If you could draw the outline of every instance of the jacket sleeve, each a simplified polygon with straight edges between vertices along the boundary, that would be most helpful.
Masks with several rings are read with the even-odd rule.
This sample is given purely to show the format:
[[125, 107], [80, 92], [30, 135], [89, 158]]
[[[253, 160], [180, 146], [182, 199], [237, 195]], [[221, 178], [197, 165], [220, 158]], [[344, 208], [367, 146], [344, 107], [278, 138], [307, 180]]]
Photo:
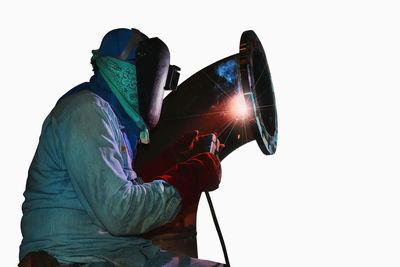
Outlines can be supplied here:
[[88, 101], [71, 110], [60, 123], [65, 123], [62, 134], [62, 145], [64, 160], [74, 188], [92, 220], [97, 221], [112, 235], [127, 235], [140, 234], [171, 221], [179, 212], [181, 204], [181, 199], [176, 189], [164, 181], [158, 180], [140, 185], [133, 181], [129, 180], [124, 170], [119, 134], [120, 134], [116, 118], [110, 115], [111, 109], [108, 104], [100, 101]]

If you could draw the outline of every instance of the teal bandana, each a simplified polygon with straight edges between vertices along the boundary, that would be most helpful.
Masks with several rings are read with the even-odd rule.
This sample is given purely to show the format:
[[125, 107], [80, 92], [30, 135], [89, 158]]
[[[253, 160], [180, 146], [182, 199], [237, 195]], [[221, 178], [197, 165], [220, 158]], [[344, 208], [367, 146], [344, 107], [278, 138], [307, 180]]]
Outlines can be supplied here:
[[141, 142], [146, 144], [149, 143], [149, 135], [148, 130], [140, 115], [138, 108], [137, 83], [136, 74], [136, 66], [127, 62], [118, 59], [113, 57], [101, 56], [98, 50], [93, 50], [91, 61], [95, 62], [101, 74], [113, 93], [116, 97], [125, 111], [141, 130], [140, 137]]

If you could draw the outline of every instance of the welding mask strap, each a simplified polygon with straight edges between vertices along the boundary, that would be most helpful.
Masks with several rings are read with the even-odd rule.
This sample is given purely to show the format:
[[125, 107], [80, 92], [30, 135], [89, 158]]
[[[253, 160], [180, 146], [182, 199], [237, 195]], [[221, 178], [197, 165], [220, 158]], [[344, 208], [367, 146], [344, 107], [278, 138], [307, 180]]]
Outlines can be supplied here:
[[133, 33], [128, 43], [124, 49], [119, 57], [115, 57], [118, 59], [125, 61], [128, 57], [134, 47], [138, 45], [142, 40], [140, 31], [136, 29], [132, 28]]

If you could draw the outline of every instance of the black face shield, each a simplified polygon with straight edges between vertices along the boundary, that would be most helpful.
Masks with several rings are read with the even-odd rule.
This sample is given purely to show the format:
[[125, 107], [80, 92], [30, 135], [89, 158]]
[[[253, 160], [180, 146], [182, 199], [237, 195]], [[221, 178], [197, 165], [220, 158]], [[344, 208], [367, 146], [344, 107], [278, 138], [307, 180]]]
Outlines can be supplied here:
[[179, 72], [180, 68], [176, 66], [170, 65], [170, 55], [169, 50], [165, 43], [158, 38], [143, 39], [140, 32], [136, 29], [132, 29], [133, 33], [131, 38], [119, 57], [117, 58], [125, 61], [132, 50], [136, 46], [138, 46], [135, 53], [136, 70], [138, 93], [138, 101], [140, 114], [149, 130], [150, 129], [154, 128], [158, 122], [160, 115], [163, 99], [164, 90], [176, 90], [179, 78]]

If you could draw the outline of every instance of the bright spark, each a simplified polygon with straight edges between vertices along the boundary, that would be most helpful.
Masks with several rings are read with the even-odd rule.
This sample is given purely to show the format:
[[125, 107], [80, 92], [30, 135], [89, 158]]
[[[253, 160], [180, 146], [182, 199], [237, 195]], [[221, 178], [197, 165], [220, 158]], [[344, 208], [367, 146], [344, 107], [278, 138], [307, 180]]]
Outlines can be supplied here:
[[243, 94], [239, 94], [231, 99], [231, 106], [230, 104], [231, 111], [236, 120], [243, 119], [247, 118], [249, 114], [249, 109], [247, 105], [244, 97]]

